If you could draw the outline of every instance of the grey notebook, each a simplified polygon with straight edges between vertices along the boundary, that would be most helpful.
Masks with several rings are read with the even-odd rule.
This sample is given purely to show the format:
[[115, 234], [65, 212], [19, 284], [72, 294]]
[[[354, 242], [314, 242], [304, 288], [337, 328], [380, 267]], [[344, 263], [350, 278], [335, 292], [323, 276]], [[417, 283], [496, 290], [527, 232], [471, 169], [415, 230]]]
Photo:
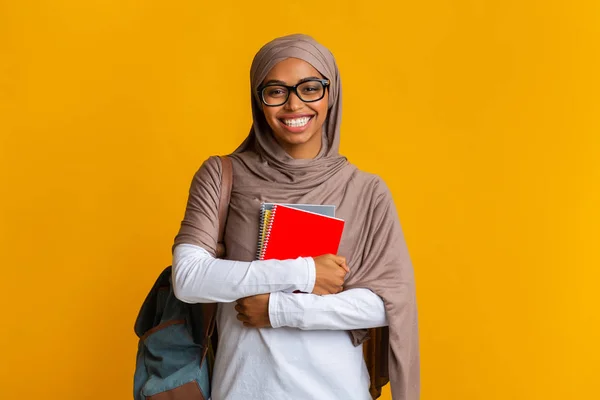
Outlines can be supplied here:
[[271, 210], [275, 204], [279, 204], [293, 208], [299, 209], [305, 211], [311, 212], [322, 215], [331, 217], [335, 217], [336, 205], [329, 205], [307, 204], [296, 204], [274, 203], [262, 203], [261, 218], [263, 217], [265, 210]]

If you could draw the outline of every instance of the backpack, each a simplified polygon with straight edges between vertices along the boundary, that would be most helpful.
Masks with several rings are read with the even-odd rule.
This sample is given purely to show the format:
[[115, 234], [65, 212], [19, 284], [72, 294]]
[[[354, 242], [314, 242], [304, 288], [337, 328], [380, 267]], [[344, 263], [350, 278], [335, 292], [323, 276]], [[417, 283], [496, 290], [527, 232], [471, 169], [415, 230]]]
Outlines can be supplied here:
[[[134, 331], [139, 338], [133, 383], [135, 400], [208, 400], [210, 395], [212, 367], [214, 363], [214, 355], [218, 342], [218, 334], [214, 334], [217, 303], [203, 304], [187, 304], [177, 299], [174, 295], [171, 279], [172, 266], [168, 266], [159, 276], [144, 301], [135, 322]], [[217, 257], [223, 257], [225, 252], [223, 239], [233, 179], [231, 158], [221, 156], [222, 170], [221, 192], [219, 203], [219, 229], [217, 251]]]

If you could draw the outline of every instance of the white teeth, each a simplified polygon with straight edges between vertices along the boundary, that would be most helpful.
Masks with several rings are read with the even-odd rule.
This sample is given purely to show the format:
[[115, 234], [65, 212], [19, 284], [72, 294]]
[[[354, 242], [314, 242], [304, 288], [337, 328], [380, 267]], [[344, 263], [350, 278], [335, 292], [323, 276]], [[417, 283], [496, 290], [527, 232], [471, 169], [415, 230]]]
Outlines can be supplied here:
[[290, 119], [286, 119], [282, 121], [288, 126], [293, 127], [302, 127], [306, 125], [312, 117], [301, 117], [303, 118]]

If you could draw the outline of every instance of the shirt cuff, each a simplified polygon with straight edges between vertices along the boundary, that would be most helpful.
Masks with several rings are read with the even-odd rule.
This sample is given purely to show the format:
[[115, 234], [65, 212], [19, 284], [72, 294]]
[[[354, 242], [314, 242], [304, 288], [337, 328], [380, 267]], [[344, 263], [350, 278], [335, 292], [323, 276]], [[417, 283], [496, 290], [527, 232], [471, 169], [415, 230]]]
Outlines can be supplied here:
[[270, 294], [268, 310], [270, 322], [272, 328], [289, 327], [297, 328], [302, 320], [303, 319], [304, 311], [299, 302], [297, 301], [302, 294], [293, 294], [282, 292], [275, 292]]
[[302, 292], [309, 293], [309, 294], [313, 292], [316, 279], [316, 268], [314, 260], [312, 257], [307, 257], [303, 259], [306, 263], [306, 265], [308, 273], [308, 281], [306, 286]]
[[280, 315], [280, 303], [279, 305], [280, 300], [281, 292], [275, 292], [270, 294], [269, 299], [268, 310], [270, 323], [272, 328], [279, 328], [283, 326], [283, 325], [279, 317]]

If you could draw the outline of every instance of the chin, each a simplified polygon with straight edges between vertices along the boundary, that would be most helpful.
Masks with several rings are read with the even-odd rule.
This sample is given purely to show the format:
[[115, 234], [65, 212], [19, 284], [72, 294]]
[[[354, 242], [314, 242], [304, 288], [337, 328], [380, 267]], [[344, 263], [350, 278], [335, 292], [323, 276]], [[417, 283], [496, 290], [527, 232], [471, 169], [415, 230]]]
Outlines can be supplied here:
[[314, 132], [313, 134], [308, 133], [300, 134], [292, 134], [285, 132], [287, 133], [277, 133], [276, 136], [278, 140], [287, 144], [292, 145], [303, 145], [310, 142], [314, 136]]

